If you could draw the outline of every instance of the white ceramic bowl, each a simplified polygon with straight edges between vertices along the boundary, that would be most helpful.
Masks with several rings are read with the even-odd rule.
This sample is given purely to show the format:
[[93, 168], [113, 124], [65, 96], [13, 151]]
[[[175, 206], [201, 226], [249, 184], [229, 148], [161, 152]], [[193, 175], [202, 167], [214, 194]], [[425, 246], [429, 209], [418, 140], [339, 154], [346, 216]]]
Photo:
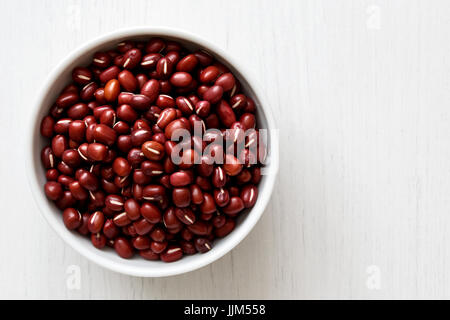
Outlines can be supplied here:
[[[121, 30], [107, 34], [89, 42], [74, 51], [55, 68], [46, 81], [31, 112], [27, 135], [26, 154], [26, 168], [32, 193], [44, 217], [61, 238], [81, 254], [96, 263], [108, 269], [128, 275], [148, 277], [159, 277], [180, 274], [200, 268], [218, 259], [234, 248], [241, 241], [245, 238], [260, 218], [271, 196], [278, 168], [278, 141], [273, 133], [275, 128], [274, 121], [263, 93], [256, 85], [254, 78], [236, 61], [227, 55], [223, 50], [196, 36], [188, 33], [172, 29], [155, 27], [138, 27]], [[46, 142], [40, 135], [40, 121], [48, 113], [49, 109], [59, 93], [69, 82], [71, 78], [71, 70], [76, 66], [88, 64], [94, 52], [111, 48], [122, 41], [128, 39], [136, 40], [141, 39], [147, 39], [153, 36], [158, 36], [179, 41], [189, 48], [203, 48], [213, 54], [216, 58], [227, 66], [240, 81], [245, 92], [253, 98], [257, 106], [257, 119], [259, 127], [272, 130], [267, 140], [269, 161], [265, 168], [266, 174], [262, 178], [259, 188], [259, 194], [257, 202], [250, 212], [242, 215], [238, 221], [236, 228], [225, 238], [215, 241], [213, 249], [207, 253], [184, 256], [181, 260], [171, 263], [144, 260], [138, 255], [128, 260], [120, 258], [111, 248], [100, 250], [93, 247], [89, 239], [67, 229], [63, 224], [61, 211], [55, 207], [53, 203], [46, 198], [43, 189], [45, 182], [45, 175], [40, 158], [40, 152]]]

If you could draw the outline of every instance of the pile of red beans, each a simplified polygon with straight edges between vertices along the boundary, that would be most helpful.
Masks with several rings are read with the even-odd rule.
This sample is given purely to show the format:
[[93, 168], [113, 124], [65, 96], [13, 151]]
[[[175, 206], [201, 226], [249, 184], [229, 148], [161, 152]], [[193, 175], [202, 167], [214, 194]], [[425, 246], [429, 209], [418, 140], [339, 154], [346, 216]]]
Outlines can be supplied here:
[[[214, 151], [224, 153], [225, 164], [210, 163], [205, 155], [197, 155], [195, 149], [185, 150], [181, 156], [181, 163], [175, 164], [170, 156], [177, 142], [171, 140], [174, 131], [180, 128], [192, 131], [196, 123], [200, 123], [203, 129], [217, 128], [224, 137], [226, 129], [246, 130], [256, 128], [255, 102], [240, 91], [240, 84], [229, 70], [205, 51], [190, 52], [177, 42], [152, 37], [148, 42], [123, 41], [113, 50], [95, 53], [89, 66], [75, 68], [72, 73], [72, 82], [63, 89], [41, 124], [41, 134], [50, 141], [42, 150], [41, 157], [46, 173], [45, 195], [62, 211], [63, 220], [66, 227], [90, 238], [96, 248], [113, 247], [122, 258], [130, 258], [137, 253], [148, 260], [176, 261], [182, 256], [211, 250], [213, 240], [227, 235], [234, 229], [236, 217], [247, 208], [254, 206], [258, 195], [257, 185], [261, 178], [261, 159], [251, 164], [249, 159], [258, 156], [245, 149], [240, 155], [229, 153], [219, 145]], [[211, 142], [196, 139], [192, 137], [193, 144], [204, 150]], [[192, 160], [197, 156], [201, 158], [197, 164]]]

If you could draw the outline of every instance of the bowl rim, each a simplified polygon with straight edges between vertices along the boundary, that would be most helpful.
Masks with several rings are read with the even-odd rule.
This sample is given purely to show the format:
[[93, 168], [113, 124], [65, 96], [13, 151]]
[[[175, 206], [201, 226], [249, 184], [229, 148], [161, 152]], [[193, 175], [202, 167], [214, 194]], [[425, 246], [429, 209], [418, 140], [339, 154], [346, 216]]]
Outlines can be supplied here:
[[[176, 275], [192, 271], [205, 266], [219, 259], [229, 252], [247, 236], [259, 220], [266, 208], [274, 188], [278, 169], [278, 137], [273, 136], [276, 128], [272, 112], [267, 103], [267, 99], [257, 80], [248, 69], [244, 67], [222, 49], [206, 40], [196, 35], [186, 31], [167, 27], [146, 27], [140, 26], [119, 29], [96, 37], [75, 48], [61, 61], [55, 66], [39, 89], [37, 97], [33, 104], [33, 109], [29, 114], [25, 145], [26, 150], [24, 159], [29, 187], [41, 214], [60, 238], [80, 254], [89, 260], [109, 270], [128, 275], [142, 277], [160, 277]], [[144, 268], [114, 261], [99, 254], [94, 254], [90, 251], [75, 237], [68, 236], [68, 231], [63, 224], [50, 213], [51, 209], [48, 201], [44, 195], [35, 174], [37, 165], [33, 153], [34, 135], [40, 123], [38, 117], [43, 105], [43, 101], [56, 80], [62, 75], [64, 70], [74, 61], [97, 46], [115, 40], [143, 36], [153, 36], [180, 38], [196, 44], [219, 55], [237, 70], [244, 77], [259, 100], [259, 105], [266, 119], [270, 137], [270, 173], [265, 177], [264, 195], [257, 201], [258, 206], [253, 207], [242, 223], [246, 227], [234, 231], [224, 239], [222, 247], [216, 250], [212, 250], [209, 255], [198, 255], [198, 258], [171, 268], [158, 268], [152, 267]]]

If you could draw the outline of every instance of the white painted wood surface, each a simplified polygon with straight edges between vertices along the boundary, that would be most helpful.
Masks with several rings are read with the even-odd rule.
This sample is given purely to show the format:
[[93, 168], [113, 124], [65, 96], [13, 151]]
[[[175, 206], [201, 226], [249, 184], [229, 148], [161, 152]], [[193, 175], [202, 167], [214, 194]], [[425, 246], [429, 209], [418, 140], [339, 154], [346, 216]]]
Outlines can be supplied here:
[[[121, 299], [238, 298], [450, 298], [450, 2], [417, 0], [241, 1], [120, 1], [11, 1], [1, 0], [0, 5], [0, 94], [2, 98], [0, 136], [0, 196], [0, 298], [117, 298]], [[278, 185], [268, 209], [251, 234], [230, 254], [209, 266], [181, 276], [158, 279], [133, 278], [107, 271], [86, 260], [62, 242], [44, 221], [30, 195], [22, 163], [23, 139], [20, 129], [47, 74], [70, 51], [89, 39], [114, 29], [136, 25], [163, 25], [188, 30], [214, 42], [251, 67], [266, 91], [281, 132], [281, 165]], [[79, 266], [81, 281], [79, 290], [66, 285], [71, 265]]]

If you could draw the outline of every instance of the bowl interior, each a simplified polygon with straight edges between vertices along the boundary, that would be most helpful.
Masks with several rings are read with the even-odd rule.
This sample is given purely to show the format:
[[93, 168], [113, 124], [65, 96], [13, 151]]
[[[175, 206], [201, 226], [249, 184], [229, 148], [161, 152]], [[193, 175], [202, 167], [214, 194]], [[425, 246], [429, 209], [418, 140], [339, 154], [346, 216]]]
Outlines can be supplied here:
[[[179, 32], [139, 30], [141, 31], [116, 33], [103, 37], [88, 44], [75, 52], [60, 64], [53, 73], [44, 87], [32, 116], [32, 122], [30, 136], [31, 160], [30, 167], [31, 173], [30, 178], [33, 194], [47, 220], [62, 238], [78, 251], [95, 262], [112, 270], [136, 276], [164, 276], [182, 273], [201, 267], [219, 258], [229, 251], [245, 237], [260, 217], [269, 199], [273, 187], [274, 177], [270, 174], [263, 176], [259, 186], [259, 194], [257, 202], [250, 211], [240, 215], [235, 230], [226, 237], [215, 241], [212, 250], [204, 254], [197, 254], [190, 256], [184, 256], [181, 260], [171, 263], [166, 263], [159, 261], [147, 261], [137, 255], [133, 258], [128, 260], [122, 259], [110, 248], [99, 250], [92, 246], [88, 238], [66, 229], [62, 221], [62, 215], [60, 211], [52, 202], [47, 200], [43, 191], [43, 186], [46, 182], [45, 173], [40, 160], [40, 151], [48, 142], [39, 135], [40, 121], [47, 113], [60, 92], [71, 80], [71, 72], [74, 67], [88, 65], [95, 52], [110, 49], [114, 47], [123, 40], [144, 40], [156, 36], [178, 41], [191, 50], [204, 49], [211, 53], [221, 62], [228, 67], [239, 80], [245, 93], [254, 99], [257, 106], [257, 122], [259, 128], [273, 129], [272, 121], [263, 107], [261, 93], [256, 94], [255, 89], [248, 80], [248, 76], [241, 73], [241, 68], [236, 67], [236, 63], [225, 57], [223, 52], [200, 39], [196, 39], [191, 35], [179, 35]], [[272, 142], [273, 138], [269, 134], [267, 141], [269, 162], [266, 166], [266, 171], [275, 165], [276, 161], [270, 161], [273, 157]], [[274, 169], [272, 174], [277, 173]]]

